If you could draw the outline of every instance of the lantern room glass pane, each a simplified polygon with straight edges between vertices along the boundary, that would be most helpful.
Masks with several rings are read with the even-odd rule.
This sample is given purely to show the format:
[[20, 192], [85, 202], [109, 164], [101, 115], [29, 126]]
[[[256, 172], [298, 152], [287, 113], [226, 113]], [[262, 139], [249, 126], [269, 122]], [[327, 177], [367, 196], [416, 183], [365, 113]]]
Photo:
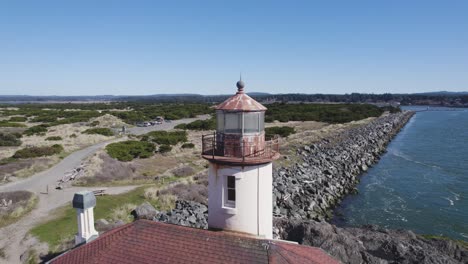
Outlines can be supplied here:
[[262, 131], [264, 131], [264, 124], [265, 116], [265, 112], [260, 112], [259, 115], [259, 129], [260, 133]]
[[240, 113], [225, 113], [225, 127], [224, 132], [227, 133], [239, 133], [239, 135], [242, 131], [241, 121], [242, 117]]
[[244, 113], [244, 133], [258, 133], [259, 131], [259, 113]]
[[217, 111], [217, 132], [223, 133], [224, 131], [224, 113], [221, 111]]

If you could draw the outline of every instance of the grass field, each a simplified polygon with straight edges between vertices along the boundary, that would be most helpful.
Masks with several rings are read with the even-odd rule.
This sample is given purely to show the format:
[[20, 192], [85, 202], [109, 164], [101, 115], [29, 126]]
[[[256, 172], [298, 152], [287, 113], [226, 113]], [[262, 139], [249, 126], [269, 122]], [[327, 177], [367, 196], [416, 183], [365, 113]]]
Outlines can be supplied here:
[[[121, 218], [123, 209], [127, 222], [131, 221], [130, 212], [135, 207], [146, 201], [151, 202], [157, 209], [160, 207], [158, 200], [148, 200], [145, 196], [145, 189], [149, 188], [160, 187], [163, 185], [176, 181], [176, 178], [169, 178], [171, 179], [166, 179], [164, 183], [139, 187], [127, 193], [116, 195], [101, 196], [97, 197], [97, 204], [94, 210], [95, 221], [99, 219], [115, 220], [116, 214]], [[30, 230], [31, 234], [39, 238], [40, 241], [45, 242], [49, 245], [49, 251], [54, 252], [61, 251], [60, 246], [65, 243], [73, 239], [74, 236], [77, 232], [77, 222], [75, 209], [68, 205], [56, 210], [52, 215], [55, 215], [54, 219], [39, 225]]]

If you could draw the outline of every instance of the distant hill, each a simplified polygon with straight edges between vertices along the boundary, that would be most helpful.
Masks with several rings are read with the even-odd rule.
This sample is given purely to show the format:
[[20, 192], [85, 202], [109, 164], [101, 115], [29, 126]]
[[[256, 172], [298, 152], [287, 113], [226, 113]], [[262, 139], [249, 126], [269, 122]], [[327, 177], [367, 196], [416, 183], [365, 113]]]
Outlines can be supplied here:
[[427, 95], [444, 96], [455, 96], [464, 95], [468, 95], [468, 91], [455, 92], [445, 91], [435, 91], [437, 92], [432, 92], [416, 93], [414, 94], [421, 95]]
[[[433, 92], [409, 94], [392, 94], [388, 93], [382, 94], [362, 94], [358, 93], [344, 94], [302, 94], [297, 93], [291, 94], [273, 94], [257, 92], [247, 93], [260, 102], [269, 103], [277, 102], [284, 103], [294, 102], [299, 103], [371, 103], [381, 105], [396, 105], [400, 104], [405, 105], [428, 105], [449, 106], [468, 107], [468, 92], [454, 92], [441, 91], [437, 92]], [[218, 103], [228, 98], [232, 94], [226, 95], [175, 94], [156, 94], [152, 95], [122, 95], [118, 96], [112, 95], [84, 96], [39, 96], [17, 95], [0, 95], [0, 103], [81, 103], [124, 102], [166, 102], [185, 103], [189, 102], [194, 103]]]

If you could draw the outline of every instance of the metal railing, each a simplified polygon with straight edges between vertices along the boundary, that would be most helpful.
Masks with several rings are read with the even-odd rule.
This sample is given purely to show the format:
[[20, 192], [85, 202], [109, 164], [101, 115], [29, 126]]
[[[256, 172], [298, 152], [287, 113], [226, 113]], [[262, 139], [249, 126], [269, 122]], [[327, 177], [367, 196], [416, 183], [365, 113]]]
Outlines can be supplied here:
[[246, 160], [260, 159], [271, 159], [279, 154], [279, 137], [275, 136], [270, 140], [260, 143], [262, 144], [247, 142], [241, 139], [237, 142], [231, 140], [227, 141], [224, 140], [224, 135], [220, 133], [215, 133], [202, 136], [202, 155], [207, 156], [211, 156], [212, 159], [216, 159], [216, 157], [221, 157]]

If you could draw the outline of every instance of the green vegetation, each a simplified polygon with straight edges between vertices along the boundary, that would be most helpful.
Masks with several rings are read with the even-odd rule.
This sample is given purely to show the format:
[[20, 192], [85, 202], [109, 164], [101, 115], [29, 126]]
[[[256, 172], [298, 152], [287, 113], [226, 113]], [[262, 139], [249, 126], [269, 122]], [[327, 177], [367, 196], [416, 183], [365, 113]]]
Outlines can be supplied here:
[[41, 135], [45, 134], [48, 130], [48, 126], [46, 125], [39, 125], [28, 128], [24, 132], [24, 134], [29, 136], [36, 135]]
[[130, 140], [127, 141], [112, 143], [106, 146], [106, 151], [111, 157], [120, 161], [130, 161], [136, 158], [146, 158], [150, 157], [154, 155], [155, 147], [153, 143], [142, 141], [136, 141]]
[[114, 133], [111, 129], [107, 128], [91, 128], [81, 132], [84, 134], [98, 134], [106, 136], [113, 136], [114, 134]]
[[180, 142], [186, 142], [187, 140], [187, 132], [185, 131], [174, 131], [170, 132], [166, 131], [152, 131], [142, 136], [142, 140], [145, 141], [151, 141], [158, 144], [163, 145], [175, 145]]
[[16, 159], [23, 159], [39, 157], [46, 156], [51, 156], [57, 154], [58, 154], [64, 150], [62, 145], [56, 144], [55, 144], [51, 146], [35, 147], [30, 147], [21, 149], [15, 152], [15, 153], [12, 157]]
[[26, 125], [19, 123], [12, 122], [6, 121], [0, 121], [0, 127], [26, 127]]
[[57, 117], [55, 116], [39, 116], [35, 117], [30, 121], [35, 123], [38, 122], [42, 122], [46, 123], [53, 122], [57, 121]]
[[161, 153], [166, 153], [171, 151], [172, 149], [173, 148], [169, 145], [161, 145], [158, 150]]
[[[156, 103], [145, 100], [141, 100], [137, 102], [118, 102], [106, 103], [84, 104], [69, 104], [65, 103], [55, 104], [23, 104], [15, 105], [19, 110], [2, 110], [2, 115], [5, 116], [19, 115], [24, 116], [21, 121], [29, 117], [31, 122], [40, 122], [52, 126], [80, 122], [88, 122], [92, 118], [98, 117], [106, 114], [110, 114], [122, 119], [126, 123], [132, 124], [143, 121], [153, 120], [160, 116], [168, 120], [174, 120], [184, 118], [188, 118], [203, 114], [209, 114], [213, 113], [212, 105], [203, 103]], [[12, 123], [8, 121], [0, 122], [0, 126], [25, 126], [22, 124]], [[90, 126], [96, 126], [97, 122], [91, 122]]]
[[0, 193], [0, 199], [4, 199], [7, 201], [12, 200], [12, 205], [8, 207], [4, 210], [0, 211], [0, 228], [6, 226], [15, 222], [20, 218], [30, 212], [34, 208], [37, 203], [37, 197], [33, 193], [26, 191], [16, 191], [12, 192], [8, 192]]
[[44, 140], [51, 141], [57, 141], [62, 140], [62, 137], [58, 136], [52, 136], [48, 137]]
[[389, 111], [391, 113], [397, 113], [401, 112], [401, 108], [392, 106], [385, 106], [380, 108], [385, 111]]
[[209, 118], [211, 119], [203, 120], [197, 120], [187, 124], [180, 124], [174, 127], [177, 129], [192, 130], [215, 130], [216, 128], [216, 122], [215, 118]]
[[22, 142], [21, 141], [19, 138], [21, 138], [21, 134], [15, 133], [10, 134], [2, 133], [0, 131], [0, 146], [20, 146]]
[[362, 119], [370, 117], [376, 117], [381, 115], [384, 111], [384, 110], [374, 105], [366, 104], [284, 104], [276, 103], [274, 104], [268, 105], [268, 109], [266, 113], [266, 122], [273, 122], [275, 119], [281, 122], [296, 121], [313, 121], [333, 123], [343, 123]]
[[12, 122], [26, 122], [27, 120], [27, 118], [26, 117], [14, 116], [15, 117], [10, 117], [9, 121]]
[[282, 137], [286, 137], [290, 135], [295, 133], [295, 131], [293, 127], [283, 126], [280, 127], [276, 126], [275, 127], [271, 127], [265, 128], [265, 134], [266, 138], [271, 138], [276, 135], [278, 135]]
[[190, 147], [190, 149], [195, 147], [196, 146], [192, 143], [184, 143], [181, 147], [185, 149], [189, 149]]
[[98, 121], [94, 121], [89, 124], [89, 125], [94, 127], [99, 125], [101, 123]]
[[[50, 126], [80, 122], [87, 122], [91, 118], [98, 117], [104, 114], [94, 110], [91, 111], [87, 110], [65, 111], [67, 110], [49, 109], [51, 110], [36, 109], [33, 110], [29, 109], [21, 109], [21, 111], [25, 112], [30, 115], [35, 117], [30, 122], [38, 122], [49, 123]], [[75, 105], [71, 107], [76, 107]], [[70, 107], [70, 105], [67, 106]]]
[[[48, 243], [52, 251], [57, 250], [58, 246], [65, 241], [71, 240], [77, 232], [76, 211], [69, 205], [66, 206], [59, 209], [54, 213], [58, 217], [53, 220], [42, 224], [35, 227], [30, 231], [32, 235], [36, 236], [43, 242]], [[97, 205], [94, 210], [95, 219], [119, 220], [114, 218], [116, 211], [120, 211], [123, 205], [138, 205], [146, 201], [145, 194], [145, 189], [147, 187], [140, 187], [132, 191], [123, 194], [115, 195], [101, 196], [97, 197]], [[161, 209], [160, 201], [156, 200], [149, 200], [157, 209]], [[126, 210], [123, 212], [127, 218], [130, 216], [130, 211], [134, 208], [127, 208], [129, 206], [126, 206]], [[176, 178], [166, 179], [165, 184], [173, 182]], [[154, 185], [157, 189], [160, 185]]]
[[202, 114], [208, 114], [213, 113], [213, 111], [209, 104], [185, 103], [160, 103], [156, 104], [140, 102], [128, 102], [124, 103], [121, 103], [120, 106], [126, 106], [127, 109], [133, 109], [133, 111], [113, 111], [109, 113], [120, 118], [130, 124], [147, 120], [152, 120], [160, 116], [161, 116], [168, 120], [175, 120], [185, 118], [192, 118]]
[[77, 138], [77, 135], [74, 133], [70, 135], [70, 138]]
[[460, 246], [465, 248], [468, 249], [468, 241], [460, 240], [458, 240], [443, 236], [433, 235], [423, 234], [422, 237], [429, 240], [435, 239], [442, 240], [450, 240], [460, 245]]

